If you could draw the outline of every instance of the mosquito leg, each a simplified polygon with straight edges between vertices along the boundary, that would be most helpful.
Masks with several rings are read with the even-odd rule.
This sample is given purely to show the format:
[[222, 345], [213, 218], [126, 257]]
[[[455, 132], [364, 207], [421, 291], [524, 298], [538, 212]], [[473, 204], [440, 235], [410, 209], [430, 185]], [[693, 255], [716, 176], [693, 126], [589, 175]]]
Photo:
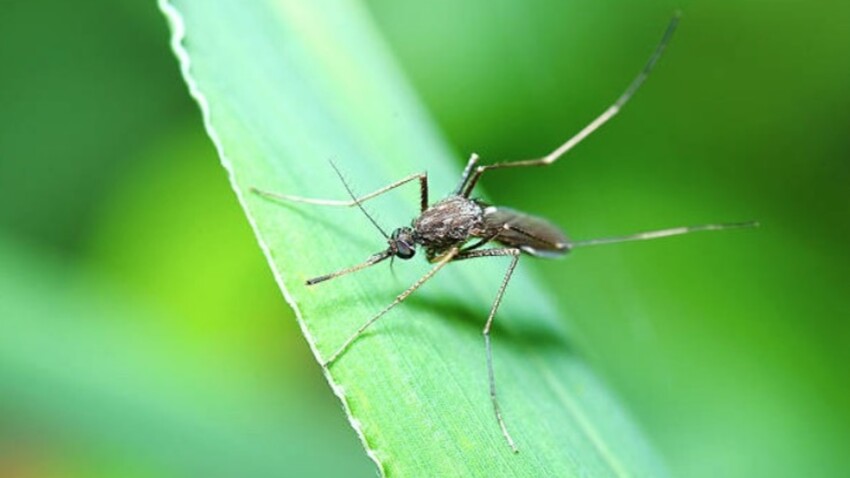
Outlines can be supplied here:
[[629, 235], [599, 238], [572, 242], [569, 247], [583, 247], [597, 245], [636, 241], [649, 240], [704, 231], [714, 231], [732, 229], [759, 227], [758, 221], [749, 221], [747, 222], [712, 224], [706, 224], [695, 226], [685, 226], [659, 230], [641, 232]]
[[661, 56], [678, 24], [681, 15], [677, 12], [669, 23], [659, 43], [642, 70], [633, 80], [620, 97], [599, 116], [560, 146], [549, 154], [541, 158], [497, 163], [478, 167], [474, 169], [460, 194], [465, 197], [469, 196], [480, 177], [487, 170], [516, 167], [541, 166], [552, 164], [558, 159], [615, 116], [634, 94], [643, 83]]
[[373, 192], [351, 200], [336, 200], [307, 198], [293, 195], [280, 194], [261, 190], [255, 187], [249, 189], [254, 193], [270, 199], [325, 206], [338, 207], [351, 207], [376, 197], [410, 182], [418, 179], [420, 184], [420, 207], [421, 211], [427, 210], [428, 200], [428, 186], [427, 173], [423, 172], [410, 175], [377, 190]]
[[403, 301], [432, 277], [441, 269], [458, 255], [458, 248], [454, 247], [447, 252], [437, 261], [435, 266], [406, 290], [396, 297], [396, 299], [382, 310], [362, 325], [345, 341], [341, 347], [322, 363], [322, 367], [328, 367], [336, 361], [369, 327], [388, 312]]
[[507, 270], [492, 306], [483, 331], [484, 338], [490, 395], [495, 415], [503, 436], [514, 453], [519, 451], [506, 427], [497, 396], [490, 335], [491, 327], [495, 316], [513, 272], [518, 262], [521, 251], [515, 248], [506, 248], [502, 249], [489, 249], [473, 251], [459, 254], [454, 261], [483, 257], [512, 256], [512, 260]]
[[457, 187], [453, 193], [455, 195], [460, 195], [464, 190], [467, 182], [474, 167], [478, 161], [479, 157], [476, 153], [472, 153], [464, 170], [461, 176], [461, 180]]
[[391, 250], [386, 250], [373, 255], [368, 259], [365, 262], [327, 274], [309, 279], [306, 281], [306, 285], [310, 286], [345, 275], [364, 269], [380, 262], [388, 258], [392, 258], [393, 256]]
[[498, 237], [499, 233], [500, 232], [484, 237], [472, 244], [468, 246], [463, 247], [460, 251], [459, 256], [463, 256], [466, 257], [467, 253], [477, 249], [489, 243]]

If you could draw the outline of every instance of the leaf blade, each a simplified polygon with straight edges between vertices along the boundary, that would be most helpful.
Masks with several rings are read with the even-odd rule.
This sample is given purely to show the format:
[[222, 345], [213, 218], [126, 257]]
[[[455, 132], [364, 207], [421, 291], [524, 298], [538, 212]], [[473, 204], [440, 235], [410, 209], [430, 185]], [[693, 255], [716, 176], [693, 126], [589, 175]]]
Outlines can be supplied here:
[[[207, 128], [279, 283], [317, 357], [327, 357], [366, 319], [386, 305], [403, 286], [375, 269], [313, 288], [304, 287], [304, 279], [358, 262], [384, 246], [358, 212], [283, 206], [247, 194], [251, 187], [313, 197], [341, 190], [325, 160], [332, 156], [354, 183], [370, 190], [427, 166], [433, 191], [449, 190], [457, 174], [448, 148], [404, 83], [358, 2], [221, 2], [211, 6], [189, 0], [159, 1], [175, 31], [172, 43], [191, 91], [201, 106]], [[352, 346], [326, 374], [369, 454], [384, 475], [489, 476], [664, 476], [665, 469], [620, 405], [569, 347], [569, 340], [557, 313], [521, 263], [497, 318], [494, 339], [496, 374], [506, 419], [523, 452], [513, 456], [500, 436], [488, 397], [480, 328], [506, 264], [493, 262], [448, 268]], [[397, 224], [405, 224], [416, 205], [380, 199], [371, 209], [390, 213]], [[408, 283], [427, 268], [419, 264], [401, 273]]]

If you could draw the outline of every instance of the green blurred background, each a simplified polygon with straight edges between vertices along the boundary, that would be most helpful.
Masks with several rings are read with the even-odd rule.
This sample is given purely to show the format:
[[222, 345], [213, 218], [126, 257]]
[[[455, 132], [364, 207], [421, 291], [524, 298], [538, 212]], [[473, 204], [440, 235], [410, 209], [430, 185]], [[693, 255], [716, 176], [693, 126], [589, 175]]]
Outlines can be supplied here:
[[[543, 155], [602, 111], [638, 72], [677, 6], [685, 12], [681, 27], [657, 70], [623, 114], [552, 169], [493, 173], [483, 184], [492, 200], [552, 218], [577, 239], [712, 221], [760, 219], [762, 229], [581, 250], [568, 260], [534, 263], [562, 307], [578, 348], [620, 394], [677, 477], [845, 476], [850, 466], [850, 279], [850, 199], [850, 3], [837, 1], [541, 1], [495, 0], [411, 2], [372, 0], [366, 3], [393, 53], [456, 150], [458, 167], [473, 150], [487, 161]], [[310, 354], [239, 209], [168, 48], [166, 23], [151, 2], [28, 2], [4, 1], [0, 22], [0, 476], [371, 476], [375, 474]]]

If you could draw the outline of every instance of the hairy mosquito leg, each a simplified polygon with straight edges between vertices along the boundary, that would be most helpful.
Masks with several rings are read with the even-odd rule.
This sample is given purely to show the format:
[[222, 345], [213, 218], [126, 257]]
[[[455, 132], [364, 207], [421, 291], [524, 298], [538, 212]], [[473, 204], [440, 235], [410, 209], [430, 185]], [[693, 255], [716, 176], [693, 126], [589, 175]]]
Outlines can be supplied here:
[[437, 261], [435, 266], [406, 290], [396, 297], [396, 299], [382, 310], [362, 325], [345, 341], [341, 347], [326, 360], [322, 364], [323, 367], [327, 367], [334, 363], [370, 326], [392, 309], [403, 301], [432, 277], [441, 269], [458, 255], [458, 248], [454, 247], [447, 252]]
[[507, 286], [518, 262], [521, 251], [516, 248], [505, 248], [503, 249], [489, 249], [472, 251], [458, 255], [454, 261], [483, 257], [512, 256], [512, 260], [507, 270], [492, 306], [483, 331], [484, 338], [490, 395], [495, 415], [503, 436], [514, 454], [519, 451], [506, 427], [497, 396], [490, 335], [491, 327], [495, 316], [504, 295]]
[[[617, 100], [595, 119], [551, 153], [544, 157], [535, 159], [504, 162], [481, 166], [474, 169], [471, 174], [465, 170], [459, 194], [468, 198], [474, 187], [484, 172], [495, 169], [518, 167], [541, 166], [552, 164], [558, 159], [615, 116], [630, 99], [643, 83], [661, 56], [678, 24], [681, 14], [677, 12], [669, 23], [659, 43], [642, 70], [633, 80]], [[473, 163], [471, 160], [467, 168], [468, 170]]]
[[309, 279], [306, 281], [306, 285], [310, 286], [345, 275], [364, 269], [392, 257], [392, 252], [388, 250], [373, 255], [368, 259], [365, 262], [327, 274]]
[[599, 238], [571, 242], [570, 247], [583, 247], [597, 245], [636, 241], [649, 240], [704, 231], [714, 231], [730, 229], [750, 228], [759, 227], [758, 221], [749, 221], [747, 222], [712, 224], [707, 224], [695, 226], [685, 226], [659, 230], [641, 232], [629, 235]]
[[351, 200], [336, 200], [307, 198], [299, 196], [275, 193], [262, 190], [252, 186], [250, 190], [254, 193], [271, 199], [324, 206], [339, 207], [352, 207], [374, 198], [408, 183], [418, 179], [420, 184], [420, 211], [427, 209], [428, 203], [428, 184], [427, 173], [423, 172], [410, 175], [377, 190], [373, 192]]

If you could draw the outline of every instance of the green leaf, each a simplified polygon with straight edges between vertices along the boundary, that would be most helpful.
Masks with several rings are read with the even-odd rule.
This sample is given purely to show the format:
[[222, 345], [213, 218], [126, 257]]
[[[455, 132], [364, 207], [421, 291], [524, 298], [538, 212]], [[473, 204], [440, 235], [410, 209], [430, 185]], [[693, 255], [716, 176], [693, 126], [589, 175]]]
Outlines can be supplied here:
[[[304, 196], [345, 199], [345, 191], [327, 162], [331, 157], [358, 191], [370, 191], [413, 172], [428, 171], [433, 201], [452, 188], [459, 176], [458, 157], [443, 140], [399, 72], [361, 4], [353, 0], [222, 2], [160, 1], [173, 29], [172, 44], [191, 92], [202, 108], [205, 124], [278, 281], [317, 357], [327, 358], [362, 324], [429, 268], [422, 258], [395, 264], [396, 276], [382, 265], [308, 289], [305, 279], [357, 263], [386, 246], [382, 237], [357, 210], [276, 203], [250, 193], [250, 187]], [[508, 263], [506, 259], [470, 261], [447, 267], [408, 300], [379, 321], [326, 372], [326, 377], [342, 402], [367, 451], [385, 476], [664, 476], [667, 472], [624, 408], [576, 354], [562, 319], [528, 269], [523, 257], [497, 317], [493, 333], [495, 369], [504, 416], [521, 452], [513, 455], [501, 435], [489, 399], [481, 329]], [[417, 211], [417, 187], [413, 185], [368, 203], [386, 229], [407, 224]]]

